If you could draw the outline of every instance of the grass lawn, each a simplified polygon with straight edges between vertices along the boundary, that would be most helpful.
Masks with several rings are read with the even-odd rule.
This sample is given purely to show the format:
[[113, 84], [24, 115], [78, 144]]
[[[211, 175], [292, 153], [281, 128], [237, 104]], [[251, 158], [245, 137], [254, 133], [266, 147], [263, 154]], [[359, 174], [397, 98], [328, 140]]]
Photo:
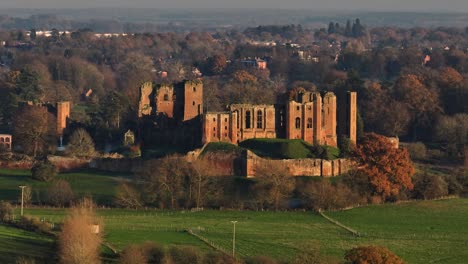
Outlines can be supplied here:
[[19, 229], [0, 225], [0, 263], [14, 263], [19, 256], [34, 258], [37, 263], [53, 263], [55, 262], [49, 258], [54, 255], [54, 242], [52, 238], [41, 236], [35, 233], [26, 231]]
[[[468, 199], [453, 199], [440, 201], [424, 201], [364, 207], [341, 212], [330, 212], [326, 214], [365, 235], [361, 237], [354, 237], [346, 231], [330, 223], [313, 212], [271, 212], [231, 211], [171, 212], [155, 210], [139, 211], [115, 209], [99, 210], [98, 214], [104, 219], [105, 225], [106, 241], [119, 249], [130, 243], [138, 243], [149, 240], [165, 244], [180, 244], [197, 246], [205, 251], [209, 249], [206, 245], [181, 230], [189, 228], [227, 250], [231, 249], [232, 230], [233, 226], [231, 221], [238, 221], [236, 227], [236, 249], [239, 256], [267, 255], [280, 259], [290, 259], [299, 251], [307, 247], [319, 248], [322, 254], [337, 260], [342, 259], [345, 251], [355, 246], [373, 244], [386, 246], [409, 263], [465, 263], [468, 258]], [[27, 209], [26, 214], [36, 215], [55, 222], [62, 221], [65, 210]]]
[[[60, 173], [57, 178], [65, 180], [69, 182], [75, 194], [79, 196], [90, 195], [100, 204], [111, 204], [114, 197], [115, 189], [119, 182], [123, 178], [130, 177], [130, 175], [89, 170], [84, 170], [82, 171], [66, 173]], [[29, 170], [20, 170], [0, 169], [0, 200], [15, 201], [19, 200], [22, 195], [18, 186], [23, 185], [28, 185], [32, 187], [32, 199], [36, 202], [41, 202], [45, 201], [47, 188], [52, 184], [38, 181], [31, 179]]]
[[368, 244], [377, 244], [385, 246], [396, 253], [410, 263], [467, 263], [468, 259], [468, 199], [449, 199], [451, 200], [409, 202], [397, 205], [386, 205], [372, 206], [341, 212], [328, 213], [332, 218], [365, 234], [363, 241]]

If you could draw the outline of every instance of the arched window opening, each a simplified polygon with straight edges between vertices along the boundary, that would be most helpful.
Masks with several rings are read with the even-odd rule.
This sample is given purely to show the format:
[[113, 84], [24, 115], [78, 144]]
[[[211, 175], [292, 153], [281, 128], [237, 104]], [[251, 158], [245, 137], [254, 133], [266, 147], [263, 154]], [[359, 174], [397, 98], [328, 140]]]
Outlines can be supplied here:
[[169, 101], [169, 95], [168, 94], [164, 94], [164, 99], [162, 100], [166, 101]]
[[251, 129], [251, 113], [250, 111], [246, 111], [245, 120], [245, 128], [249, 129], [250, 127]]
[[261, 129], [262, 128], [263, 120], [263, 114], [261, 110], [258, 110], [257, 115], [257, 128]]
[[295, 125], [296, 129], [300, 129], [301, 127], [301, 123], [300, 125], [301, 121], [301, 120], [298, 116], [295, 120]]

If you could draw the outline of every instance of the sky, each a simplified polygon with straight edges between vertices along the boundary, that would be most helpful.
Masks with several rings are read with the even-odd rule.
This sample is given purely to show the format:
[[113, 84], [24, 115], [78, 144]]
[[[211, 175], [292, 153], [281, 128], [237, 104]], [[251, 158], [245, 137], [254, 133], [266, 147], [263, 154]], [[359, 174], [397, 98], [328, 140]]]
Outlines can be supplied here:
[[468, 12], [468, 0], [0, 0], [0, 9], [7, 8], [93, 8], [97, 7], [148, 8], [256, 8], [301, 9], [330, 9], [348, 11], [370, 10], [383, 11], [447, 11]]

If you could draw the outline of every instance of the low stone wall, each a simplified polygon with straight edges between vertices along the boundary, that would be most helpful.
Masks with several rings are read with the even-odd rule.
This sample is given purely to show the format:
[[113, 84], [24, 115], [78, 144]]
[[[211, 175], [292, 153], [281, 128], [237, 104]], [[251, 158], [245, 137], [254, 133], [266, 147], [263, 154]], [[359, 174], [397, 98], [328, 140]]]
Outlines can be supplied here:
[[318, 159], [295, 159], [273, 160], [264, 159], [256, 155], [250, 151], [246, 151], [245, 156], [246, 161], [245, 176], [250, 177], [255, 177], [255, 168], [267, 162], [271, 164], [272, 163], [279, 166], [286, 167], [292, 176], [317, 176], [328, 177], [337, 176], [346, 172], [352, 168], [352, 161], [345, 159], [328, 160]]
[[[197, 157], [206, 161], [208, 165], [204, 173], [210, 176], [240, 176], [255, 177], [255, 168], [263, 163], [270, 162], [286, 167], [292, 176], [312, 176], [333, 177], [344, 173], [350, 170], [353, 166], [352, 161], [345, 159], [328, 160], [318, 159], [297, 159], [271, 160], [262, 158], [247, 150], [239, 154], [216, 152]], [[140, 159], [119, 159], [108, 158], [104, 159], [93, 159], [90, 163], [91, 168], [107, 171], [118, 172], [137, 173], [143, 169], [146, 163], [152, 161]], [[190, 162], [194, 160], [193, 155], [189, 155], [185, 158]]]
[[131, 159], [125, 158], [103, 158], [101, 159], [94, 159], [90, 161], [89, 167], [95, 169], [106, 171], [115, 172], [137, 173], [143, 169], [146, 161], [140, 158]]

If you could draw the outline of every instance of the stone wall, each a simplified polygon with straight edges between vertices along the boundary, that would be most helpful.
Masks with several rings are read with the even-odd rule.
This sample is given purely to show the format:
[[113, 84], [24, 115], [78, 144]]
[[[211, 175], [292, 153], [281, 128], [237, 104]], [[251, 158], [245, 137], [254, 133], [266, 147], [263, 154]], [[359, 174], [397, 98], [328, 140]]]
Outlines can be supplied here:
[[[198, 153], [189, 153], [186, 157], [189, 162], [193, 161], [197, 157], [206, 161], [209, 165], [207, 169], [204, 173], [209, 176], [238, 176], [255, 177], [255, 168], [265, 162], [276, 163], [280, 166], [286, 166], [291, 176], [314, 176], [331, 177], [340, 175], [350, 170], [353, 166], [352, 161], [345, 159], [328, 160], [316, 159], [297, 159], [271, 160], [262, 158], [247, 150], [238, 154], [217, 152], [209, 153], [203, 156], [199, 156]], [[140, 159], [95, 159], [90, 162], [90, 167], [101, 170], [117, 172], [137, 173], [142, 170], [147, 161]]]
[[318, 159], [295, 159], [273, 160], [264, 159], [247, 150], [244, 157], [246, 162], [245, 167], [244, 176], [251, 177], [255, 177], [255, 168], [262, 165], [263, 162], [275, 163], [281, 166], [286, 166], [291, 176], [314, 176], [331, 177], [340, 175], [350, 170], [353, 166], [352, 161], [345, 159], [328, 160]]

